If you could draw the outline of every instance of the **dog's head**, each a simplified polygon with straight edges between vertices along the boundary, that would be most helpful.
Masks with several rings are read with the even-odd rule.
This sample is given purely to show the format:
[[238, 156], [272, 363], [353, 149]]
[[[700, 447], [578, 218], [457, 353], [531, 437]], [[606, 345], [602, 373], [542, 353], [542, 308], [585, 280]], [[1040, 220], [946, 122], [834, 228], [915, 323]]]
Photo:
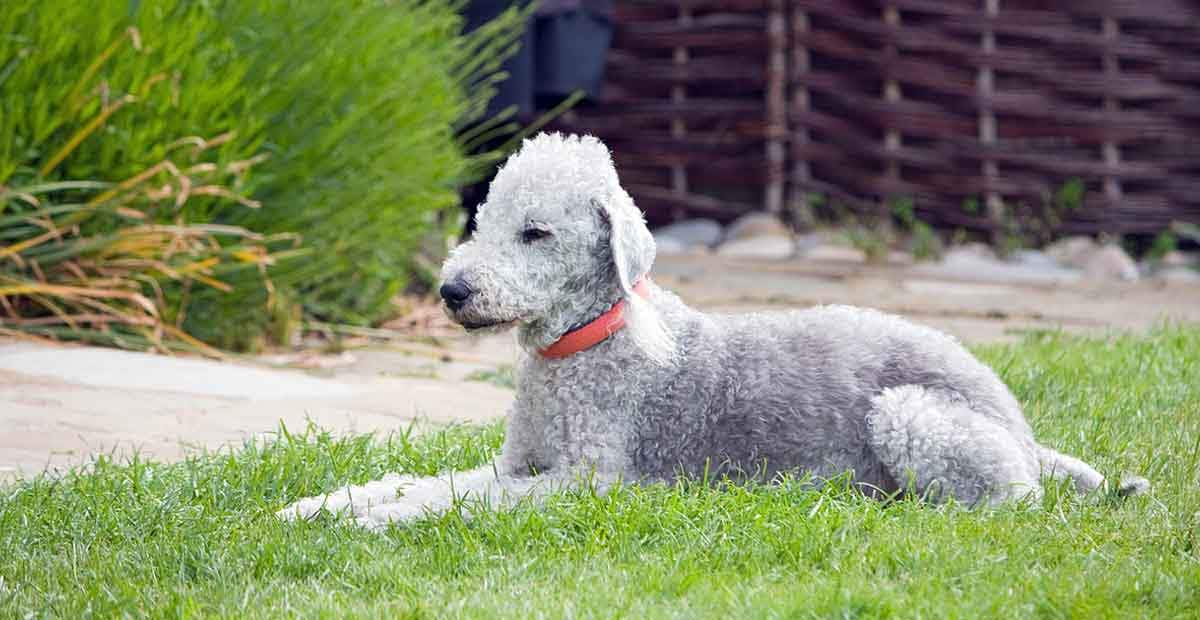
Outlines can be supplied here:
[[449, 317], [471, 330], [520, 326], [522, 343], [534, 349], [547, 346], [568, 331], [590, 320], [623, 297], [639, 307], [645, 302], [632, 291], [632, 284], [648, 273], [655, 256], [655, 244], [640, 211], [620, 185], [608, 148], [594, 137], [565, 136], [545, 133], [527, 141], [502, 167], [490, 186], [487, 202], [478, 208], [474, 238], [455, 249], [443, 265], [441, 292]]

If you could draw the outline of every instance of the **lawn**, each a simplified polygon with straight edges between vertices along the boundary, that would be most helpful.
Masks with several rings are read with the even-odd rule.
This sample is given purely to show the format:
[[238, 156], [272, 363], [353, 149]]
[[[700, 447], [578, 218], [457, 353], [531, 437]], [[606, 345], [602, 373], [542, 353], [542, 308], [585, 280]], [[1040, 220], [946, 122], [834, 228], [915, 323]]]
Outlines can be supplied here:
[[33, 616], [418, 617], [1033, 617], [1198, 617], [1200, 610], [1200, 328], [1166, 327], [1145, 336], [1083, 340], [1057, 334], [1033, 333], [1019, 344], [977, 348], [1013, 388], [1040, 438], [1113, 474], [1128, 470], [1151, 478], [1152, 494], [1127, 500], [1078, 496], [1053, 488], [1039, 504], [978, 511], [907, 501], [880, 503], [837, 488], [814, 490], [797, 483], [719, 488], [691, 485], [627, 488], [602, 497], [580, 492], [553, 497], [543, 509], [525, 506], [508, 513], [451, 514], [375, 535], [329, 519], [297, 524], [278, 523], [271, 513], [293, 498], [395, 470], [421, 473], [479, 464], [502, 440], [503, 426], [456, 427], [433, 433], [335, 439], [314, 429], [218, 454], [199, 454], [180, 464], [103, 461], [58, 479], [40, 478], [0, 489], [0, 618]]

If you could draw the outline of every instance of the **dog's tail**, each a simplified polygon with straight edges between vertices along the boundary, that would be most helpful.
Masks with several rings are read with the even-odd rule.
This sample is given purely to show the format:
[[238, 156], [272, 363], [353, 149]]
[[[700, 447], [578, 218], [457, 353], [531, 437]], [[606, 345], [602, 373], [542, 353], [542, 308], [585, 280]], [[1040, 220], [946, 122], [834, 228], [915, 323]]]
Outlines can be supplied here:
[[[1099, 488], [1105, 483], [1105, 478], [1087, 463], [1043, 446], [1037, 446], [1038, 456], [1043, 473], [1049, 475], [1056, 480], [1070, 479], [1075, 485], [1077, 492], [1086, 493]], [[1116, 490], [1121, 497], [1144, 494], [1150, 490], [1150, 482], [1143, 477], [1126, 474], [1120, 480]]]

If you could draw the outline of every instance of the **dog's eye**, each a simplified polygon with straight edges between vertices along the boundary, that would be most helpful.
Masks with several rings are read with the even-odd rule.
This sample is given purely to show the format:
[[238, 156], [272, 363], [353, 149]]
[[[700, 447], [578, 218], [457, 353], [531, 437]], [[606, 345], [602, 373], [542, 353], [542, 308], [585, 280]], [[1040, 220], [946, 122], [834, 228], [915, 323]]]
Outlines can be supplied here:
[[551, 232], [543, 228], [531, 227], [525, 229], [522, 233], [522, 241], [527, 244], [529, 244], [541, 239], [551, 236]]

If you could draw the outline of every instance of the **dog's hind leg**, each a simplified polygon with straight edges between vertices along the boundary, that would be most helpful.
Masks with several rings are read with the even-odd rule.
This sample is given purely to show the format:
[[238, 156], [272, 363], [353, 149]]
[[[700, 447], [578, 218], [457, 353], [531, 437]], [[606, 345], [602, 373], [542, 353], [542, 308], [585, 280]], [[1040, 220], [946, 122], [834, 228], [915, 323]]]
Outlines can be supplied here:
[[309, 519], [321, 512], [345, 515], [363, 515], [370, 507], [396, 502], [405, 489], [430, 485], [437, 478], [424, 478], [394, 474], [388, 474], [383, 479], [360, 485], [348, 485], [324, 495], [309, 497], [298, 500], [276, 513], [281, 519]]
[[1038, 498], [1042, 491], [1039, 478], [1039, 465], [1030, 442], [1014, 436], [1008, 430], [969, 408], [963, 400], [919, 386], [908, 385], [884, 390], [872, 400], [872, 408], [867, 417], [867, 440], [876, 456], [898, 484], [934, 501], [953, 498], [965, 504], [998, 503], [1011, 499]]
[[499, 474], [493, 466], [489, 465], [472, 470], [444, 472], [436, 476], [426, 477], [402, 476], [390, 473], [381, 480], [355, 486], [348, 485], [326, 495], [305, 498], [297, 501], [276, 513], [282, 519], [308, 519], [321, 512], [354, 517], [361, 525], [411, 520], [429, 513], [443, 512], [459, 500], [476, 499], [492, 502], [499, 502], [524, 491], [527, 484], [524, 479]]
[[438, 513], [450, 508], [456, 501], [468, 499], [499, 503], [527, 493], [536, 477], [518, 477], [503, 475], [491, 464], [473, 470], [444, 472], [436, 476], [420, 477], [389, 474], [380, 480], [354, 486], [348, 485], [325, 495], [300, 499], [277, 513], [283, 519], [308, 519], [321, 512], [354, 517], [360, 524], [367, 525], [374, 521], [401, 521], [414, 519], [428, 513]]
[[357, 523], [367, 529], [380, 530], [391, 524], [413, 521], [426, 515], [446, 512], [461, 502], [472, 503], [485, 508], [505, 509], [522, 500], [542, 501], [549, 494], [571, 488], [590, 487], [598, 493], [604, 493], [616, 483], [618, 478], [584, 470], [566, 469], [559, 472], [527, 476], [498, 475], [490, 466], [465, 472], [455, 472], [418, 480], [415, 487], [402, 489], [394, 502], [373, 505], [355, 513]]

